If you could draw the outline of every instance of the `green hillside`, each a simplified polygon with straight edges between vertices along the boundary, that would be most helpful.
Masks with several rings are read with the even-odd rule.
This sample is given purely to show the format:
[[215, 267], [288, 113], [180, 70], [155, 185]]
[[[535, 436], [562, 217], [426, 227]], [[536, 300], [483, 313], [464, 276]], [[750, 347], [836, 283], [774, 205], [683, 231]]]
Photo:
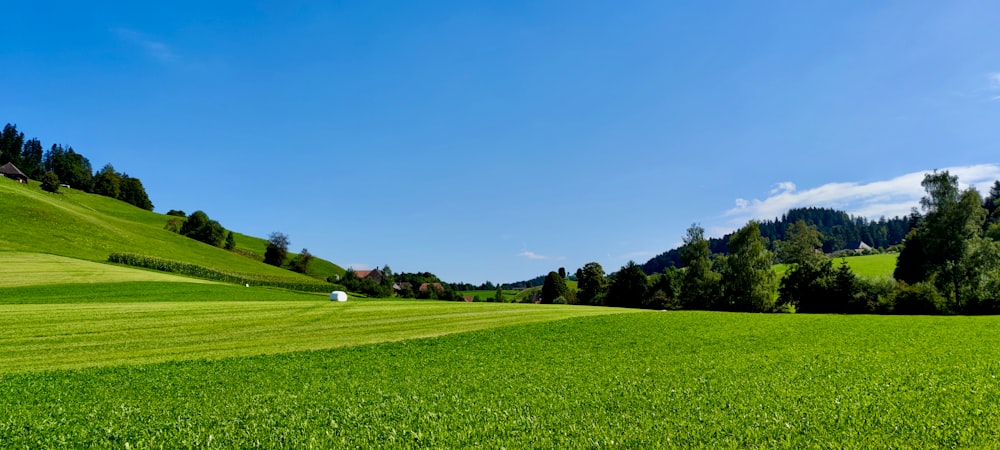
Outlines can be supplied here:
[[[838, 258], [833, 258], [833, 263], [835, 268], [839, 266], [842, 262], [846, 262], [851, 269], [856, 275], [867, 278], [892, 277], [898, 255], [897, 253], [886, 253], [884, 254], [879, 254]], [[783, 275], [788, 269], [788, 264], [777, 264], [774, 267], [779, 276]]]
[[[320, 278], [344, 271], [329, 261], [315, 260], [309, 277], [265, 264], [255, 259], [208, 245], [166, 230], [164, 226], [171, 217], [141, 209], [117, 200], [72, 189], [61, 189], [57, 195], [42, 191], [36, 181], [23, 185], [0, 177], [0, 209], [3, 213], [3, 219], [0, 223], [0, 251], [12, 251], [53, 254], [103, 263], [112, 252], [131, 252], [189, 263], [217, 270], [286, 278], [290, 280]], [[246, 254], [262, 254], [266, 242], [262, 239], [236, 234], [237, 249]]]

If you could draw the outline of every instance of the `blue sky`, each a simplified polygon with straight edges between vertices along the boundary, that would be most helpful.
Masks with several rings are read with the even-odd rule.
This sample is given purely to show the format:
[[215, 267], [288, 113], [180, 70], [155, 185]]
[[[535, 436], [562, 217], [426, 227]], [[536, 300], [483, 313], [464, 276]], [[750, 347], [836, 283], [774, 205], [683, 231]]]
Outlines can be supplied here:
[[109, 162], [142, 180], [158, 211], [201, 209], [228, 228], [262, 237], [275, 230], [289, 234], [294, 252], [304, 247], [323, 258], [359, 268], [389, 265], [396, 271], [431, 271], [451, 282], [515, 281], [596, 261], [612, 272], [631, 259], [641, 262], [678, 244], [687, 227], [696, 221], [716, 236], [755, 218], [772, 218], [793, 205], [832, 206], [874, 217], [904, 213], [918, 202], [922, 172], [948, 167], [980, 188], [1000, 177], [1000, 28], [997, 2], [666, 2], [662, 1], [342, 2], [33, 2], [6, 4], [0, 35], [0, 122], [11, 122], [47, 147], [55, 142], [71, 145], [98, 168]]

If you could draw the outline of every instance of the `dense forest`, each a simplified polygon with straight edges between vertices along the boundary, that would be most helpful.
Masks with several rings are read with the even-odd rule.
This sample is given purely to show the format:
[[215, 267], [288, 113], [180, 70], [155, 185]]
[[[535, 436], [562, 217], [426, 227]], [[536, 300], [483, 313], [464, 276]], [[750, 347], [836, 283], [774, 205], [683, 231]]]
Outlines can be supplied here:
[[0, 134], [0, 165], [12, 163], [30, 179], [42, 181], [42, 188], [51, 192], [56, 192], [62, 184], [87, 192], [114, 198], [151, 211], [153, 206], [140, 180], [125, 173], [117, 172], [110, 163], [95, 173], [89, 160], [69, 146], [53, 143], [49, 150], [43, 152], [43, 146], [37, 138], [25, 139], [24, 133], [17, 130], [17, 126], [7, 123]]
[[[785, 240], [788, 226], [802, 220], [809, 226], [815, 226], [822, 236], [821, 247], [824, 253], [831, 253], [849, 248], [857, 248], [858, 243], [862, 242], [874, 248], [886, 249], [901, 243], [912, 226], [912, 219], [898, 217], [890, 219], [881, 218], [876, 221], [858, 217], [853, 217], [842, 211], [826, 208], [809, 207], [792, 209], [781, 217], [757, 224], [760, 234], [767, 242], [768, 249], [774, 251], [776, 242]], [[668, 267], [682, 268], [681, 248], [675, 248], [652, 258], [641, 266], [644, 272], [650, 275], [663, 272]], [[712, 254], [729, 254], [728, 243], [733, 234], [729, 234], [719, 238], [707, 238], [709, 248]]]

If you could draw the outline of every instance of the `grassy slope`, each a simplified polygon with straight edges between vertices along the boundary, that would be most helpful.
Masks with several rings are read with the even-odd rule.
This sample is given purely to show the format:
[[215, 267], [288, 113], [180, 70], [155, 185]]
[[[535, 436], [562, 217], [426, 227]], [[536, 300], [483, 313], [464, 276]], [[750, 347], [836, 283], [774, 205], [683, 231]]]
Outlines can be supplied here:
[[[208, 281], [158, 272], [93, 262], [54, 255], [16, 252], [0, 252], [0, 289], [25, 286], [53, 284], [98, 283], [107, 283], [145, 281], [157, 282], [211, 283]], [[1, 292], [0, 297], [5, 295]]]
[[[856, 275], [868, 278], [891, 277], [895, 268], [896, 261], [899, 255], [895, 253], [888, 253], [884, 254], [868, 255], [833, 259], [834, 268], [838, 267], [842, 261], [846, 262]], [[778, 264], [774, 266], [779, 276], [789, 269], [787, 264]]]
[[[0, 374], [0, 438], [4, 447], [181, 447], [185, 446], [363, 448], [402, 447], [582, 448], [587, 447], [678, 448], [994, 448], [1000, 436], [995, 424], [1000, 423], [1000, 319], [993, 317], [917, 317], [731, 314], [704, 312], [640, 312], [493, 329], [428, 339], [319, 351], [213, 361], [198, 361], [67, 371]], [[276, 338], [274, 332], [251, 337], [268, 341]], [[490, 304], [462, 305], [480, 309]]]
[[[241, 272], [301, 279], [303, 275], [266, 265], [248, 258], [186, 238], [163, 229], [170, 217], [136, 208], [123, 202], [70, 189], [62, 189], [59, 194], [50, 194], [40, 190], [37, 181], [25, 186], [0, 177], [0, 210], [5, 215], [0, 223], [0, 250], [45, 253], [103, 262], [110, 253], [118, 251], [146, 254], [190, 263], [229, 272]], [[254, 250], [263, 240], [258, 239], [242, 244], [239, 237], [237, 243]], [[334, 273], [339, 269], [328, 263], [320, 263]]]

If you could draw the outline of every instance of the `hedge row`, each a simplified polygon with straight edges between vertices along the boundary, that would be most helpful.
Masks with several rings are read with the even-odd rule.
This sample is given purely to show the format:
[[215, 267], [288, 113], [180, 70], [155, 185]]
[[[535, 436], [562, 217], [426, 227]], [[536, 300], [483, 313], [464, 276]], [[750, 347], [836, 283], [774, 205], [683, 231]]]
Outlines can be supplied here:
[[329, 292], [335, 290], [343, 290], [343, 286], [321, 281], [312, 282], [240, 273], [229, 273], [215, 270], [192, 264], [132, 253], [115, 253], [109, 254], [108, 262], [186, 275], [203, 279], [245, 285], [276, 287], [292, 290], [311, 292]]

